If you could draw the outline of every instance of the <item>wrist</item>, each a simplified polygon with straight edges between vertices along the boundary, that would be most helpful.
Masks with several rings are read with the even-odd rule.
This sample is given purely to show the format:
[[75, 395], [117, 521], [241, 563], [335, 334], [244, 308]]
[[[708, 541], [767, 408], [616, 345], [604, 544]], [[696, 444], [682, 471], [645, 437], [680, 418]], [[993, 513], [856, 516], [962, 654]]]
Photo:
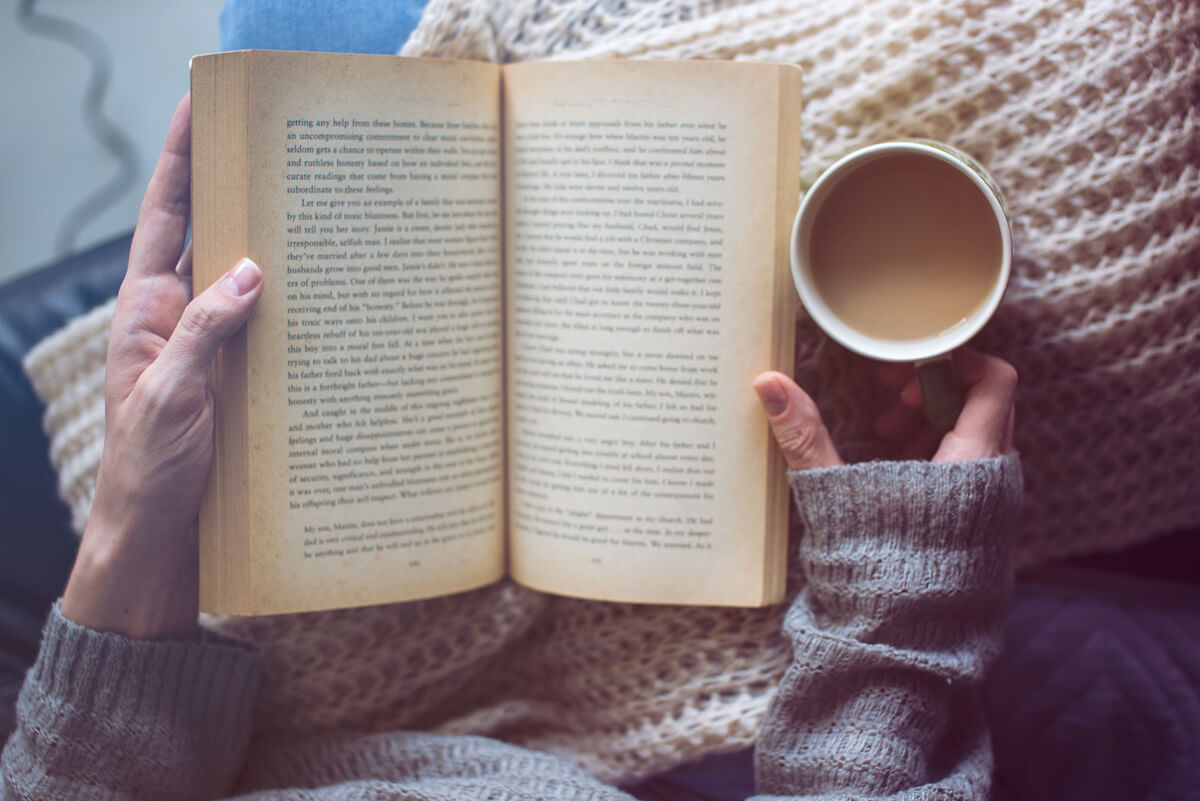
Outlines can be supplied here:
[[176, 536], [135, 537], [125, 527], [106, 526], [97, 514], [89, 519], [60, 607], [64, 617], [80, 625], [99, 631], [109, 631], [135, 639], [177, 639], [194, 635], [198, 616], [198, 578], [194, 530], [188, 534]]

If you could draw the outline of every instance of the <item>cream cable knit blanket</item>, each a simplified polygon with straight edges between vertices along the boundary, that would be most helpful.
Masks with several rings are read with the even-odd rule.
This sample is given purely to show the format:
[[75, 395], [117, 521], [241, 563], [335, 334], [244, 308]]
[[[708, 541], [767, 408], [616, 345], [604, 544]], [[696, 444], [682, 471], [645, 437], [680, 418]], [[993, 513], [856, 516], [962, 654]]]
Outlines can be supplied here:
[[[1200, 5], [1188, 0], [1015, 0], [796, 0], [592, 3], [539, 0], [434, 0], [402, 53], [500, 60], [595, 57], [756, 59], [797, 62], [805, 69], [805, 181], [850, 147], [897, 136], [926, 136], [958, 146], [986, 164], [1006, 194], [1014, 218], [1015, 262], [1009, 295], [977, 345], [1010, 359], [1021, 371], [1018, 436], [1026, 477], [1025, 512], [1016, 547], [1020, 564], [1117, 547], [1200, 522], [1200, 420]], [[781, 610], [663, 609], [550, 598], [503, 585], [453, 598], [398, 606], [209, 623], [265, 645], [269, 655], [259, 728], [412, 727], [490, 734], [567, 755], [610, 781], [640, 776], [709, 752], [752, 744], [775, 680], [788, 658], [778, 634]], [[81, 530], [88, 513], [103, 433], [102, 394], [104, 341], [112, 307], [103, 307], [54, 335], [30, 354], [26, 367], [48, 409], [46, 423], [63, 493]], [[798, 331], [796, 377], [815, 394], [837, 439], [863, 454], [878, 452], [868, 429], [879, 400], [871, 389], [870, 364], [832, 345], [804, 318]]]

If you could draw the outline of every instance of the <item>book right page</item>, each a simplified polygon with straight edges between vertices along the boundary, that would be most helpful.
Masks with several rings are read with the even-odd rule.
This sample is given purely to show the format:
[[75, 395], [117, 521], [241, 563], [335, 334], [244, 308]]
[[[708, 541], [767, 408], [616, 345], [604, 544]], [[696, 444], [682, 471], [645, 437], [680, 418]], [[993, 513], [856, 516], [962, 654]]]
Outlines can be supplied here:
[[511, 574], [524, 585], [559, 594], [618, 601], [753, 606], [781, 598], [786, 557], [786, 493], [783, 474], [750, 382], [763, 369], [790, 369], [794, 309], [786, 259], [788, 226], [798, 198], [799, 71], [782, 65], [691, 62], [609, 62], [514, 64], [505, 68], [507, 368]]

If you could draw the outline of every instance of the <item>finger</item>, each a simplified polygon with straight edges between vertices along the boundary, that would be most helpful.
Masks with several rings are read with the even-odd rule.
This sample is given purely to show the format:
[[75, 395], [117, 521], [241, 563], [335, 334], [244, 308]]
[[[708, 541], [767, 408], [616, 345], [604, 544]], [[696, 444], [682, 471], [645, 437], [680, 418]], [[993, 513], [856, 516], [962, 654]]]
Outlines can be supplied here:
[[894, 389], [898, 389], [903, 386], [915, 376], [915, 367], [909, 362], [888, 362], [880, 365], [877, 370], [877, 378], [884, 386]]
[[179, 260], [184, 244], [188, 227], [190, 200], [190, 96], [186, 94], [179, 104], [169, 126], [165, 142], [143, 200], [131, 246], [128, 273], [129, 277], [139, 278], [171, 272]]
[[910, 440], [901, 448], [900, 455], [901, 459], [928, 460], [938, 449], [942, 440], [935, 430], [928, 426], [920, 426]]
[[898, 399], [876, 419], [874, 426], [875, 433], [889, 440], [896, 441], [907, 440], [913, 436], [923, 420], [923, 416], [920, 410], [904, 403]]
[[1017, 383], [1017, 371], [1005, 361], [967, 349], [962, 349], [954, 355], [955, 372], [961, 383], [965, 385], [965, 403], [953, 430], [947, 434], [934, 457], [935, 461], [944, 461], [994, 457], [1011, 449], [1009, 430], [1010, 420], [1014, 419], [1014, 400]]
[[190, 240], [186, 246], [183, 253], [175, 267], [176, 274], [190, 284], [192, 276], [193, 262], [193, 246]]
[[155, 372], [160, 374], [161, 379], [170, 383], [206, 379], [208, 368], [219, 346], [242, 326], [248, 318], [261, 293], [262, 273], [250, 259], [242, 259], [233, 269], [187, 304], [179, 321], [154, 365]]
[[923, 395], [919, 380], [914, 373], [910, 379], [902, 386], [899, 395], [900, 400], [906, 405], [913, 408], [923, 408]]
[[789, 378], [777, 372], [765, 372], [756, 378], [752, 384], [766, 413], [774, 436], [782, 451], [789, 468], [799, 470], [840, 465], [842, 461], [812, 399]]

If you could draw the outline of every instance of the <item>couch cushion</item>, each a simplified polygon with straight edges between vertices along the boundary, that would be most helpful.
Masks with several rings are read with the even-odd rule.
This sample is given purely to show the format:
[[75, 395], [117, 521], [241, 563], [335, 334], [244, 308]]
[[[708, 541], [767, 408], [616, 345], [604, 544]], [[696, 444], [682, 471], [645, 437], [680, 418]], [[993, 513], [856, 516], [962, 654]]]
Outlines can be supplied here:
[[33, 661], [46, 611], [62, 590], [75, 553], [76, 541], [69, 524], [69, 511], [56, 492], [56, 477], [49, 458], [49, 444], [42, 425], [43, 407], [23, 369], [21, 360], [34, 345], [67, 323], [115, 295], [125, 270], [132, 234], [124, 235], [0, 286], [0, 440], [4, 445], [0, 466], [0, 653], [0, 668], [16, 668], [12, 660]]
[[1006, 647], [986, 686], [985, 699], [991, 723], [1000, 782], [1013, 798], [1031, 801], [1190, 799], [1200, 784], [1200, 587], [1185, 583], [1153, 581], [1098, 572], [1058, 568], [1032, 573], [1019, 583], [1007, 623]]

